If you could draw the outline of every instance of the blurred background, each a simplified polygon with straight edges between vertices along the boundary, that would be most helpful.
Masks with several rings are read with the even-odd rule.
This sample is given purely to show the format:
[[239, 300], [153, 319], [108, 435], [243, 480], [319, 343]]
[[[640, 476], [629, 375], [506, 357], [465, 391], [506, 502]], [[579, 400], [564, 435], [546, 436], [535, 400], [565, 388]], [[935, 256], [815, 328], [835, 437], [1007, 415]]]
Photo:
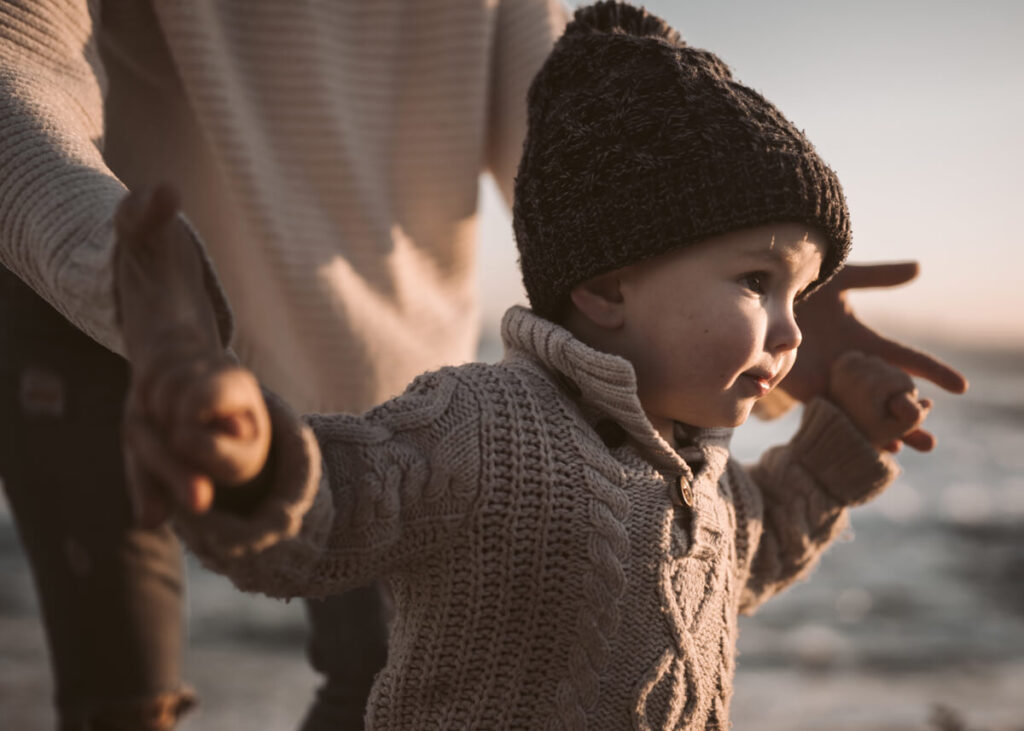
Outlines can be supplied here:
[[[905, 474], [881, 499], [853, 514], [851, 538], [832, 548], [810, 582], [799, 585], [743, 622], [734, 705], [734, 727], [739, 731], [958, 729], [1009, 731], [1024, 729], [1024, 242], [1017, 220], [1024, 196], [1024, 3], [1011, 0], [965, 3], [946, 0], [779, 1], [661, 0], [646, 5], [678, 28], [690, 44], [711, 49], [732, 66], [736, 78], [766, 94], [808, 135], [845, 184], [854, 223], [854, 261], [920, 260], [923, 274], [911, 287], [857, 294], [854, 303], [862, 317], [885, 331], [932, 350], [966, 372], [973, 385], [967, 396], [955, 397], [921, 386], [938, 404], [929, 422], [940, 443], [931, 455], [901, 454]], [[302, 606], [247, 596], [190, 562], [188, 677], [201, 693], [202, 705], [181, 727], [187, 731], [294, 728], [317, 682], [302, 655], [306, 629]], [[53, 728], [45, 648], [29, 573], [5, 504], [0, 501], [0, 728], [33, 731]], [[481, 360], [500, 357], [497, 323], [506, 306], [523, 300], [507, 209], [485, 180], [480, 226]], [[787, 439], [799, 416], [794, 413], [777, 422], [745, 424], [734, 440], [734, 450], [743, 459], [754, 459], [766, 445]]]

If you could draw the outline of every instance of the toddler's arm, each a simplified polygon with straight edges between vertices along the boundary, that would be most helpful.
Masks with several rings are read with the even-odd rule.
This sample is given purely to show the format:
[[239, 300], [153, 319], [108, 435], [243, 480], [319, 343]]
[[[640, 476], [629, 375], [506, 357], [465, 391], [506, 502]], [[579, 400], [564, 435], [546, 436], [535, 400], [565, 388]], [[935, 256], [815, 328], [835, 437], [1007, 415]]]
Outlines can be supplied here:
[[[838, 359], [831, 370], [828, 390], [831, 400], [815, 399], [808, 404], [800, 427], [788, 445], [770, 449], [748, 472], [734, 468], [741, 571], [747, 575], [740, 609], [748, 612], [810, 571], [827, 546], [847, 525], [847, 508], [864, 502], [881, 492], [898, 475], [898, 468], [889, 453], [898, 449], [900, 440], [915, 441], [910, 435], [918, 431], [932, 404], [918, 399], [910, 377], [879, 359], [852, 352]], [[917, 442], [920, 449], [932, 446], [928, 443]]]
[[132, 375], [126, 410], [124, 437], [129, 480], [144, 516], [153, 524], [173, 514], [176, 529], [207, 566], [229, 576], [240, 588], [282, 596], [331, 594], [425, 560], [457, 536], [475, 509], [480, 489], [480, 403], [454, 370], [420, 376], [403, 395], [360, 416], [342, 414], [310, 417], [306, 426], [278, 398], [261, 390], [253, 375], [236, 364], [220, 345], [191, 242], [179, 241], [172, 224], [178, 201], [167, 188], [149, 194], [131, 194], [123, 203], [118, 223], [118, 298]]

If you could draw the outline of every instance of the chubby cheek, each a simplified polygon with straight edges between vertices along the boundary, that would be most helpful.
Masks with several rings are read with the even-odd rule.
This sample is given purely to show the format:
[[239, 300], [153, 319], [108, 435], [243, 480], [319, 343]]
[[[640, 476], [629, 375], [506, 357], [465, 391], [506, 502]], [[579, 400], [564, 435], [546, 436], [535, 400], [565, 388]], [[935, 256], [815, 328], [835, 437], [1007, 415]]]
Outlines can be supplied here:
[[741, 373], [750, 368], [758, 359], [764, 348], [764, 334], [756, 317], [744, 316], [743, 311], [734, 311], [720, 318], [710, 332], [710, 339], [707, 349], [707, 361], [716, 380], [725, 387], [732, 386]]

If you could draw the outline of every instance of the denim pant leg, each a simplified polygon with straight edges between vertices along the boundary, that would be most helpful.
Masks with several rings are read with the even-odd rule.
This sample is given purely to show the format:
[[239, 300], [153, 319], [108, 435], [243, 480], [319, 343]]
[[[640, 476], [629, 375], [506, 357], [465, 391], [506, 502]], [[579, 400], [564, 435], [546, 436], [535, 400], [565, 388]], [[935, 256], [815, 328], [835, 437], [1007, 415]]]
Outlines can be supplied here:
[[385, 664], [387, 656], [387, 622], [391, 607], [381, 585], [372, 585], [320, 600], [308, 600], [306, 604], [311, 626], [311, 632], [308, 651], [312, 666], [325, 677], [301, 727], [301, 731], [357, 731], [363, 729], [366, 704], [375, 676]]
[[61, 729], [169, 729], [192, 702], [191, 692], [182, 689], [180, 677], [182, 630], [182, 567], [180, 547], [170, 529], [144, 530], [133, 528], [123, 474], [119, 430], [128, 373], [126, 363], [81, 334], [7, 271], [0, 269], [0, 476], [33, 572], [48, 642]]

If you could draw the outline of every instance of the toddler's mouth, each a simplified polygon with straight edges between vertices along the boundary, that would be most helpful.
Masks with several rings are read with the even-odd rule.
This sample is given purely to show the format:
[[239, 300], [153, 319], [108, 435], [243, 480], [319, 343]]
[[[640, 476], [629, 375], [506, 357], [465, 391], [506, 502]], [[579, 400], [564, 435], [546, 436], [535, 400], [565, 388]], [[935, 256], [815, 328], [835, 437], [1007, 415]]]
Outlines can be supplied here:
[[776, 374], [766, 370], [755, 369], [742, 374], [742, 376], [749, 381], [759, 397], [767, 395], [775, 386]]

